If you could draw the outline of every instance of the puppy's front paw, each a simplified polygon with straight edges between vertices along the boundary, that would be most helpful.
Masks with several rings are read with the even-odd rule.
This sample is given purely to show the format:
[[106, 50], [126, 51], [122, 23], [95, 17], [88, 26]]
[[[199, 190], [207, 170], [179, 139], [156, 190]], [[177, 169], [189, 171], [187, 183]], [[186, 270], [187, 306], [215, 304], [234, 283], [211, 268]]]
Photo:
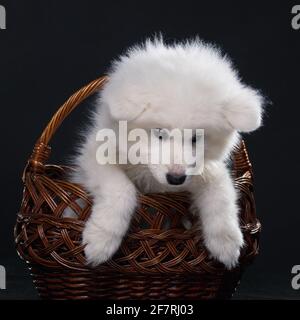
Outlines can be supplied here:
[[109, 260], [118, 249], [123, 238], [113, 233], [108, 232], [103, 229], [91, 221], [88, 221], [83, 232], [83, 237], [82, 242], [85, 246], [84, 252], [88, 263], [92, 266], [96, 266]]
[[244, 243], [243, 240], [243, 236], [241, 231], [238, 226], [225, 229], [218, 231], [220, 232], [210, 234], [210, 235], [205, 237], [205, 244], [209, 252], [211, 253], [212, 257], [224, 264], [227, 269], [231, 269], [237, 266], [241, 248], [242, 248]]

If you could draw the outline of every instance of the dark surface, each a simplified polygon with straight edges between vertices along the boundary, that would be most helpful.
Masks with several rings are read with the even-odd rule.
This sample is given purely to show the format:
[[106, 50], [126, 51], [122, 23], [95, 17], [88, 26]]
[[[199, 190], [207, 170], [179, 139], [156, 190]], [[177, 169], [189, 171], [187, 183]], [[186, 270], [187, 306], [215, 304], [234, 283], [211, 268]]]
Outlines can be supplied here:
[[[198, 35], [202, 38], [219, 44], [232, 58], [247, 83], [261, 89], [274, 104], [267, 108], [264, 127], [246, 138], [255, 173], [255, 185], [258, 214], [263, 225], [261, 240], [261, 253], [253, 266], [246, 271], [236, 295], [236, 299], [300, 299], [300, 292], [291, 288], [291, 267], [300, 263], [300, 251], [299, 230], [300, 224], [299, 201], [299, 112], [299, 82], [300, 32], [291, 28], [291, 9], [294, 4], [287, 1], [257, 2], [228, 1], [224, 2], [200, 1], [185, 1], [177, 4], [173, 1], [148, 2], [142, 1], [121, 2], [117, 1], [54, 1], [10, 0], [1, 2], [7, 9], [7, 30], [0, 30], [0, 89], [1, 115], [1, 212], [0, 235], [0, 264], [5, 266], [7, 271], [7, 290], [0, 292], [0, 299], [29, 299], [36, 298], [27, 270], [15, 253], [12, 231], [22, 194], [21, 173], [35, 141], [55, 110], [72, 92], [105, 72], [109, 62], [127, 47], [161, 30], [168, 42]], [[81, 107], [58, 133], [53, 144], [53, 161], [66, 159], [78, 137], [73, 131], [85, 122], [87, 110], [91, 106], [87, 104]]]

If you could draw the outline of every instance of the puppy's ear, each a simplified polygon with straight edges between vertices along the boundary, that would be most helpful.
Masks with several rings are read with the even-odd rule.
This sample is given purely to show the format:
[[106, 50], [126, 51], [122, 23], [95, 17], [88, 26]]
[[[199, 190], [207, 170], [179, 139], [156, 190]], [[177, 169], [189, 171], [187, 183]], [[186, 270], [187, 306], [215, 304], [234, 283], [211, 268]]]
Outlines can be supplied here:
[[145, 107], [134, 105], [134, 103], [129, 101], [123, 101], [123, 103], [113, 103], [109, 104], [109, 107], [110, 113], [113, 119], [117, 120], [121, 120], [132, 121], [138, 118], [146, 109], [146, 107]]
[[141, 115], [145, 111], [146, 107], [143, 103], [138, 103], [138, 100], [136, 96], [137, 91], [134, 86], [129, 85], [123, 86], [125, 85], [118, 85], [118, 83], [112, 82], [107, 85], [104, 89], [101, 94], [101, 99], [108, 107], [111, 115], [113, 119], [118, 120], [124, 120], [131, 121], [135, 119]]
[[263, 97], [256, 91], [251, 88], [244, 86], [238, 90], [236, 94], [227, 101], [224, 112], [225, 116], [231, 127], [238, 131], [243, 132], [250, 132], [255, 130], [260, 127], [262, 123], [263, 101]]

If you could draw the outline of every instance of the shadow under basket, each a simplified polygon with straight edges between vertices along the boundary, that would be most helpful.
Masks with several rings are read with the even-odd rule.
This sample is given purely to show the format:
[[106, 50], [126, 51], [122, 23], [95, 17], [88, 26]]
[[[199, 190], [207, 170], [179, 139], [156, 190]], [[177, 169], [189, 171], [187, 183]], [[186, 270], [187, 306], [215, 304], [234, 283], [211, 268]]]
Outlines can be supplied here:
[[[46, 164], [50, 154], [49, 141], [64, 120], [80, 102], [101, 88], [108, 78], [103, 77], [92, 82], [77, 92], [66, 101], [53, 117], [37, 142], [24, 171], [24, 190], [22, 203], [15, 227], [15, 242], [18, 253], [27, 263], [39, 296], [45, 299], [197, 299], [230, 298], [238, 285], [242, 272], [258, 253], [258, 239], [260, 231], [260, 224], [256, 217], [252, 180], [252, 171], [244, 142], [235, 151], [232, 158], [232, 172], [236, 188], [240, 194], [240, 224], [244, 235], [245, 245], [241, 253], [239, 267], [229, 271], [222, 265], [210, 257], [203, 244], [201, 230], [195, 218], [189, 211], [190, 202], [188, 193], [148, 194], [139, 196], [139, 205], [134, 216], [129, 230], [120, 248], [111, 260], [95, 268], [87, 266], [84, 254], [84, 247], [81, 243], [82, 231], [90, 213], [92, 202], [82, 187], [67, 180], [67, 172], [73, 169], [63, 166]], [[78, 219], [62, 217], [66, 208], [71, 208], [77, 215]]]

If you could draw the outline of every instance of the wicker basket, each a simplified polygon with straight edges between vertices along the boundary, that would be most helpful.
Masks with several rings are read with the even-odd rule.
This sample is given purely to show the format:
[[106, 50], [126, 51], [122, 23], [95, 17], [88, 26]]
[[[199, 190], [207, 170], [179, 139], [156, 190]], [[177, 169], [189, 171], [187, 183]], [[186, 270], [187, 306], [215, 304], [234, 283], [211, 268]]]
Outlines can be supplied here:
[[[201, 239], [201, 230], [193, 217], [189, 212], [189, 194], [181, 193], [140, 195], [139, 206], [133, 219], [130, 229], [119, 250], [112, 259], [96, 268], [87, 267], [81, 237], [85, 222], [89, 216], [92, 203], [86, 193], [80, 186], [67, 181], [66, 174], [71, 169], [65, 166], [46, 164], [50, 152], [49, 141], [63, 121], [79, 103], [102, 87], [107, 78], [103, 77], [92, 82], [70, 97], [56, 113], [40, 137], [26, 166], [23, 177], [24, 185], [23, 198], [15, 229], [15, 240], [18, 253], [27, 263], [40, 297], [48, 299], [197, 299], [230, 298], [237, 286], [244, 268], [258, 254], [258, 238], [260, 231], [260, 224], [256, 217], [252, 183], [252, 172], [244, 141], [234, 153], [233, 160], [233, 173], [236, 187], [240, 193], [241, 216], [240, 221], [246, 244], [240, 259], [240, 266], [228, 272], [220, 263], [210, 259]], [[78, 214], [78, 219], [65, 218], [61, 215], [68, 206]], [[183, 216], [192, 223], [192, 228], [186, 229], [182, 221]], [[82, 207], [76, 203], [79, 198], [86, 204]]]

